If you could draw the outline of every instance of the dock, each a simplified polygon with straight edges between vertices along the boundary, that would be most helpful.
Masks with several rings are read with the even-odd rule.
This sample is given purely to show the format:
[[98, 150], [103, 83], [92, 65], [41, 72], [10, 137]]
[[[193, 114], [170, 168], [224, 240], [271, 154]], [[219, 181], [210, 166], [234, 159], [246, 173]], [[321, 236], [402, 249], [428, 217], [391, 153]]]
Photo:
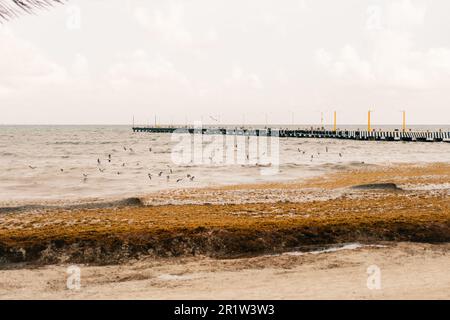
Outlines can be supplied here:
[[148, 126], [138, 127], [132, 126], [133, 132], [160, 133], [172, 133], [176, 132], [194, 134], [223, 135], [254, 136], [276, 136], [282, 138], [315, 138], [338, 139], [377, 141], [393, 141], [416, 142], [446, 142], [450, 143], [450, 131], [405, 131], [401, 130], [389, 131], [374, 131], [349, 130], [301, 129], [282, 129], [266, 128], [262, 129], [248, 128], [203, 128], [181, 127], [156, 127]]

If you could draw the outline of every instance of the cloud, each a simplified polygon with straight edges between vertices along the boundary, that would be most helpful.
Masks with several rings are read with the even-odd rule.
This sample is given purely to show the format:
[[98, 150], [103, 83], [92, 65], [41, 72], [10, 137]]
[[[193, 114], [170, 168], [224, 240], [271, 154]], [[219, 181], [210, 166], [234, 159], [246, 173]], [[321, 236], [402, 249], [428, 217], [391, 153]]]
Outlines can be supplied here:
[[422, 26], [425, 21], [426, 10], [426, 6], [422, 3], [413, 4], [410, 0], [401, 0], [403, 1], [392, 2], [389, 6], [387, 12], [387, 18], [388, 28], [397, 30], [401, 30], [405, 29], [408, 30], [413, 27]]
[[79, 53], [75, 55], [75, 58], [71, 67], [71, 72], [74, 77], [79, 78], [88, 78], [90, 74], [89, 70], [89, 66], [88, 59], [83, 55]]
[[255, 89], [259, 89], [263, 88], [263, 84], [260, 78], [257, 74], [244, 71], [240, 66], [234, 66], [231, 73], [231, 76], [225, 80], [226, 87], [241, 87], [246, 88], [244, 87]]
[[28, 89], [51, 84], [57, 84], [63, 82], [67, 79], [67, 71], [62, 67], [48, 59], [41, 51], [30, 43], [22, 39], [15, 36], [9, 29], [2, 27], [0, 30], [0, 50], [1, 54], [0, 65], [0, 94], [12, 93], [19, 89], [22, 91]]
[[338, 53], [334, 55], [323, 48], [316, 51], [315, 57], [317, 63], [336, 79], [347, 84], [386, 86], [407, 88], [424, 89], [447, 84], [450, 77], [450, 48], [432, 48], [421, 50], [415, 48], [413, 29], [423, 26], [425, 21], [426, 7], [422, 4], [414, 4], [408, 0], [404, 0], [391, 3], [387, 6], [386, 15], [381, 16], [382, 25], [381, 29], [369, 29], [366, 34], [369, 46], [366, 54], [360, 53], [364, 51], [350, 44], [345, 45]]
[[169, 2], [165, 10], [159, 9], [155, 9], [152, 14], [151, 14], [147, 8], [143, 7], [139, 7], [135, 9], [134, 14], [135, 18], [139, 25], [148, 30], [154, 35], [159, 37], [164, 41], [168, 43], [180, 45], [190, 45], [192, 42], [192, 35], [186, 28], [184, 24], [184, 7], [181, 3]]
[[130, 88], [152, 90], [168, 90], [171, 88], [184, 87], [189, 85], [189, 82], [183, 74], [177, 71], [173, 63], [159, 55], [151, 56], [142, 50], [137, 50], [131, 53], [118, 55], [114, 64], [109, 68], [108, 75], [108, 79], [111, 85], [117, 89]]

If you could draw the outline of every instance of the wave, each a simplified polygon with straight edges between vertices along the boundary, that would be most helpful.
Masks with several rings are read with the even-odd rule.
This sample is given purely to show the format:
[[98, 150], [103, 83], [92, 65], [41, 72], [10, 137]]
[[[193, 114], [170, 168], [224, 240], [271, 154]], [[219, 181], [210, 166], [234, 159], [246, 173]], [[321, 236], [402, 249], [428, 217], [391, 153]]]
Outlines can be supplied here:
[[0, 156], [8, 156], [13, 157], [17, 156], [17, 154], [9, 152], [0, 152]]
[[123, 199], [111, 201], [101, 202], [90, 202], [73, 204], [57, 205], [39, 205], [33, 204], [17, 206], [0, 207], [0, 214], [21, 212], [34, 211], [38, 211], [54, 209], [76, 210], [85, 209], [101, 209], [123, 207], [140, 207], [145, 205], [142, 199], [137, 197], [131, 197]]

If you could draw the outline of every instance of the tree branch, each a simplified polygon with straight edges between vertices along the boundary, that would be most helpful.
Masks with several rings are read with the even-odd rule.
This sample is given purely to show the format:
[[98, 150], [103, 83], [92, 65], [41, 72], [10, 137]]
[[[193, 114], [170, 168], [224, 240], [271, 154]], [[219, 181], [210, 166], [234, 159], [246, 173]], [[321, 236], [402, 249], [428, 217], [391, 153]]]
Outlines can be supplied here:
[[33, 13], [35, 9], [44, 9], [49, 7], [56, 3], [62, 4], [65, 0], [0, 0], [0, 23], [5, 20], [9, 20], [20, 15], [22, 13]]

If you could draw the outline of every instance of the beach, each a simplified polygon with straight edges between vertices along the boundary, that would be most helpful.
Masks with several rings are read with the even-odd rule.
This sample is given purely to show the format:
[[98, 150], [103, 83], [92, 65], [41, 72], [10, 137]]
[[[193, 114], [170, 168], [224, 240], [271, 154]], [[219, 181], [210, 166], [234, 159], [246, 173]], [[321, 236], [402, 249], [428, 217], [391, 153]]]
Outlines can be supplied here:
[[[188, 258], [152, 259], [133, 261], [121, 265], [101, 266], [83, 266], [81, 270], [81, 286], [79, 290], [68, 290], [66, 286], [67, 266], [62, 265], [6, 270], [1, 270], [0, 295], [2, 299], [115, 299], [292, 299], [449, 299], [450, 283], [448, 268], [450, 261], [448, 244], [437, 245], [405, 243], [385, 243], [383, 247], [367, 247], [326, 253], [297, 256], [289, 255], [233, 259], [213, 259], [205, 257]], [[371, 289], [367, 287], [367, 268], [375, 264], [381, 268], [381, 289]]]
[[[43, 298], [213, 298], [285, 299], [308, 298], [448, 298], [450, 282], [447, 273], [449, 259], [448, 244], [450, 237], [450, 205], [449, 196], [450, 166], [446, 163], [418, 164], [362, 167], [298, 181], [235, 185], [156, 192], [127, 205], [93, 208], [47, 208], [4, 213], [0, 225], [0, 239], [2, 258], [1, 296], [7, 298], [31, 298], [33, 294]], [[64, 287], [67, 276], [64, 272], [70, 264], [81, 268], [83, 286], [76, 293]], [[379, 267], [383, 276], [384, 289], [374, 291], [367, 288], [367, 268], [372, 265]]]
[[[446, 88], [450, 83], [449, 1], [414, 0], [374, 1], [180, 1], [0, 0], [0, 300], [136, 300], [180, 300], [166, 304], [154, 301], [144, 306], [152, 316], [160, 311], [173, 317], [259, 314], [286, 318], [287, 304], [270, 300], [371, 300], [450, 299], [450, 91]], [[208, 309], [202, 300], [269, 300], [269, 305], [231, 303], [221, 310]], [[302, 316], [307, 304], [297, 303], [292, 310]], [[137, 310], [114, 305], [109, 312]], [[322, 308], [336, 316], [338, 308]], [[355, 309], [340, 304], [348, 314]]]

